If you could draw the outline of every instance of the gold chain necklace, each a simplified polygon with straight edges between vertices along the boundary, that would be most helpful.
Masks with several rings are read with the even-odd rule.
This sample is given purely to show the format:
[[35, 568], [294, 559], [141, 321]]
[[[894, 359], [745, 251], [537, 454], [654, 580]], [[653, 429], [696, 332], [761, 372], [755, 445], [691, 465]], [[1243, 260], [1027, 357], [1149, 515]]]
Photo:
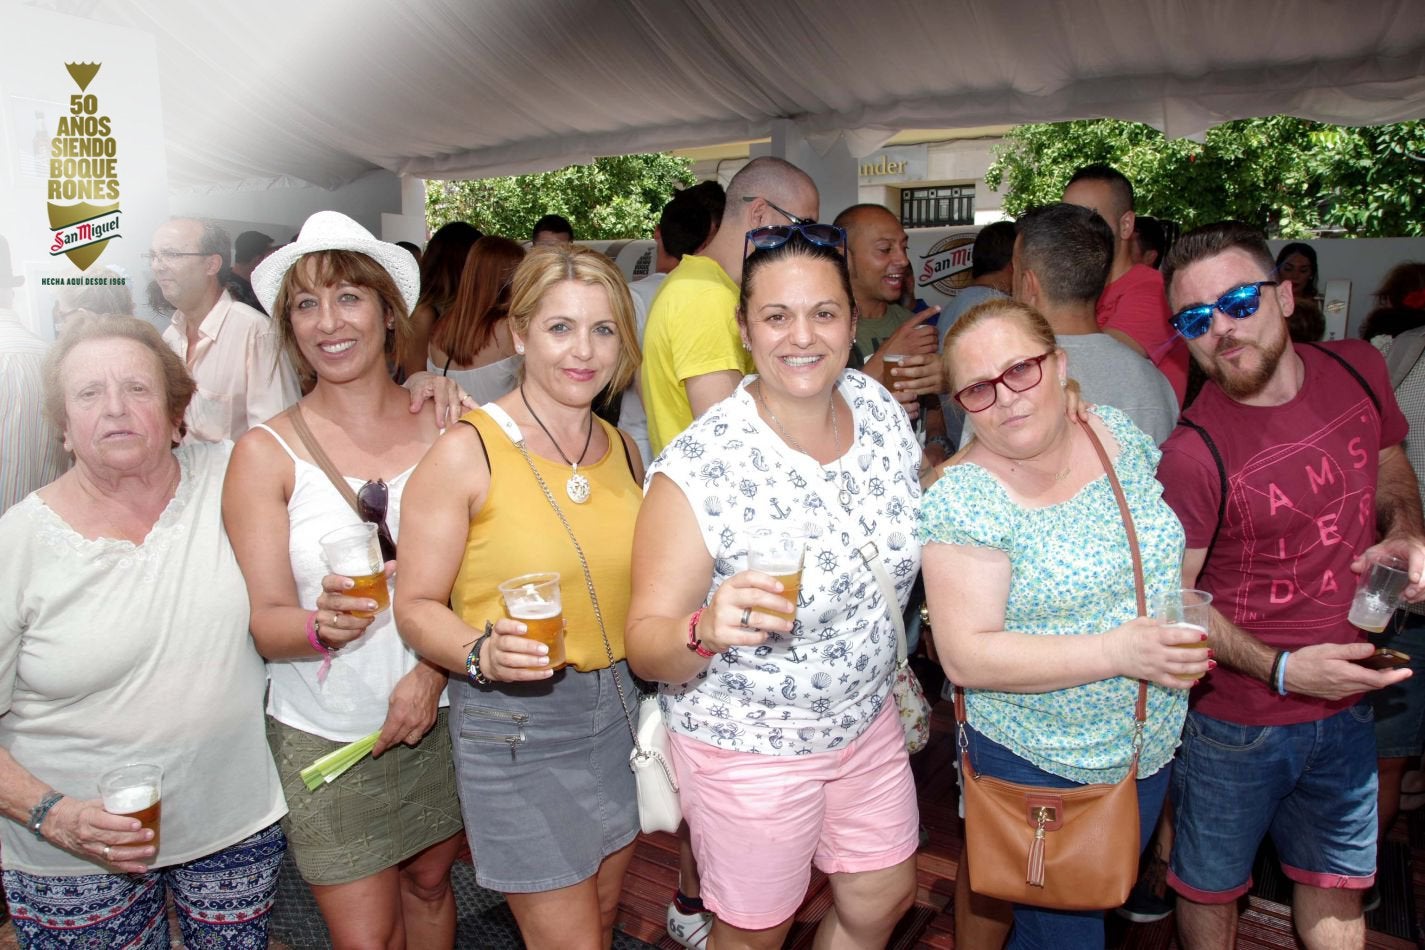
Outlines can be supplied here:
[[591, 496], [591, 484], [586, 476], [578, 473], [578, 465], [583, 462], [591, 443], [594, 424], [592, 411], [590, 411], [588, 431], [583, 449], [577, 461], [571, 461], [535, 412], [528, 400], [522, 385], [518, 389], [523, 402], [531, 416], [553, 445], [564, 463], [571, 466], [571, 474], [565, 485], [566, 493], [570, 500], [577, 504], [585, 504]]

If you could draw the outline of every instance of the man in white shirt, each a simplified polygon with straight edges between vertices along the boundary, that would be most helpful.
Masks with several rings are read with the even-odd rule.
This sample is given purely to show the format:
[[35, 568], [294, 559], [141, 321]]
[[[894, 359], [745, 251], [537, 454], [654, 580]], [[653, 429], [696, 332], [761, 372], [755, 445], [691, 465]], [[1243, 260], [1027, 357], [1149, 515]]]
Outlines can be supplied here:
[[219, 280], [229, 261], [231, 241], [224, 229], [203, 220], [174, 217], [156, 230], [147, 258], [163, 298], [176, 309], [170, 326], [163, 332], [165, 342], [182, 358], [198, 386], [185, 418], [187, 441], [234, 440], [250, 427], [273, 416], [295, 402], [300, 395], [296, 376], [284, 352], [275, 323], [261, 312], [235, 301]]

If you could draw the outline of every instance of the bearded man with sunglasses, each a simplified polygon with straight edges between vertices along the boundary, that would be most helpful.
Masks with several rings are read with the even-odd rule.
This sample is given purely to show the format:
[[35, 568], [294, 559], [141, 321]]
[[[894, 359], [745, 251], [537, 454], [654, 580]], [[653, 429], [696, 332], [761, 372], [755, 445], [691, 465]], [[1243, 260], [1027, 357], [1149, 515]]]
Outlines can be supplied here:
[[1182, 583], [1214, 594], [1209, 643], [1220, 665], [1194, 689], [1172, 785], [1176, 836], [1168, 881], [1180, 895], [1177, 913], [1180, 940], [1187, 949], [1232, 947], [1237, 927], [1237, 899], [1250, 888], [1253, 857], [1264, 835], [1272, 835], [1285, 875], [1294, 882], [1294, 922], [1307, 948], [1363, 946], [1362, 894], [1374, 881], [1376, 862], [1376, 774], [1371, 712], [1362, 695], [1408, 678], [1409, 671], [1372, 671], [1359, 663], [1375, 649], [1346, 618], [1358, 577], [1369, 556], [1386, 552], [1409, 560], [1408, 601], [1425, 598], [1425, 537], [1416, 478], [1400, 446], [1408, 428], [1393, 395], [1383, 359], [1364, 341], [1292, 345], [1286, 325], [1294, 304], [1291, 287], [1273, 280], [1274, 262], [1260, 231], [1228, 221], [1198, 229], [1178, 240], [1163, 267], [1175, 327], [1210, 380], [1165, 445], [1158, 476], [1187, 533]]

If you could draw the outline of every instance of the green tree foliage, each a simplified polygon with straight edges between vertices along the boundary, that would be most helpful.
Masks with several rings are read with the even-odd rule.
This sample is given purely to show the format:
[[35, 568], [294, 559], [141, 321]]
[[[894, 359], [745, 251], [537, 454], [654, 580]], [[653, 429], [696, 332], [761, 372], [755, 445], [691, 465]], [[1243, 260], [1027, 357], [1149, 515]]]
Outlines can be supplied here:
[[590, 165], [573, 165], [548, 173], [463, 181], [428, 181], [426, 187], [427, 220], [432, 231], [453, 220], [464, 220], [487, 233], [503, 235], [516, 240], [528, 240], [534, 223], [546, 213], [561, 214], [572, 222], [577, 239], [650, 238], [662, 209], [677, 187], [691, 185], [695, 181], [689, 160], [667, 154], [641, 154], [597, 159]]
[[1338, 127], [1282, 116], [1232, 121], [1209, 130], [1203, 142], [1168, 138], [1147, 125], [1107, 119], [1018, 126], [1005, 137], [985, 178], [992, 190], [1003, 191], [1006, 212], [1016, 215], [1035, 204], [1059, 200], [1065, 183], [1077, 168], [1093, 162], [1108, 162], [1133, 180], [1139, 212], [1175, 221], [1187, 228], [1230, 217], [1256, 224], [1275, 237], [1298, 238], [1326, 232], [1364, 237], [1411, 236], [1425, 234], [1425, 122], [1413, 121], [1374, 127]]

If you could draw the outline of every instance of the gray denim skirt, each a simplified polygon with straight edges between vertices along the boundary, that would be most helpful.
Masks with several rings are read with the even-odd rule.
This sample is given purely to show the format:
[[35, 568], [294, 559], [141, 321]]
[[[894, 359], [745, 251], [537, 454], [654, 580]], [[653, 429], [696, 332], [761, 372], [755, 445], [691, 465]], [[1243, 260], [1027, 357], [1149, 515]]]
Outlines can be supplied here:
[[[452, 675], [450, 689], [450, 727], [460, 800], [479, 885], [506, 893], [540, 892], [572, 885], [595, 875], [604, 858], [629, 844], [639, 831], [635, 781], [628, 762], [633, 744], [610, 669], [582, 673], [569, 666], [540, 683], [476, 686]], [[636, 717], [636, 691], [625, 662], [617, 664], [631, 716]]]

